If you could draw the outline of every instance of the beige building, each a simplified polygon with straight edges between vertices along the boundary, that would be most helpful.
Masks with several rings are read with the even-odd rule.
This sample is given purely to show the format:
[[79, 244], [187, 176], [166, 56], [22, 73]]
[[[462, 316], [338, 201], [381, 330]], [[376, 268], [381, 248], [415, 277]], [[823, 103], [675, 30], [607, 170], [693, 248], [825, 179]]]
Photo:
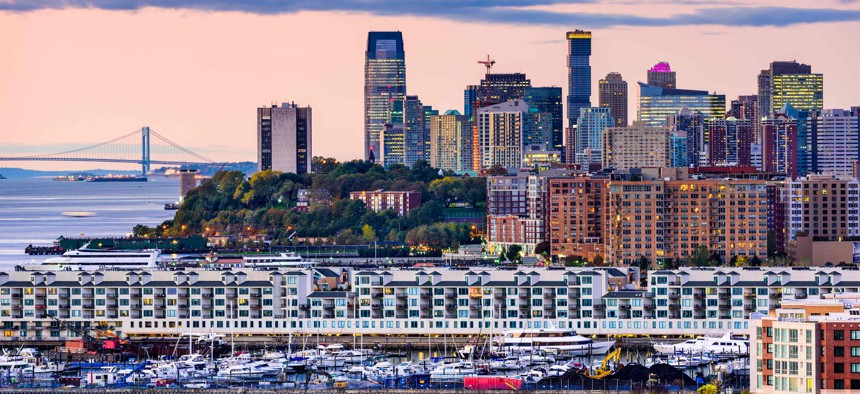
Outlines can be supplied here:
[[810, 175], [787, 183], [788, 210], [786, 227], [788, 231], [788, 240], [792, 240], [799, 234], [835, 241], [847, 236], [860, 236], [860, 181], [854, 178], [829, 175]]
[[787, 247], [788, 261], [796, 265], [803, 266], [809, 265], [816, 266], [823, 266], [829, 263], [833, 265], [843, 264], [841, 263], [851, 264], [854, 259], [855, 242], [851, 241], [815, 241], [812, 237], [806, 236], [801, 236], [787, 242]]
[[634, 122], [634, 126], [624, 127], [614, 127], [606, 128], [603, 132], [603, 167], [623, 171], [633, 168], [652, 167], [670, 167], [669, 129], [664, 127], [650, 127], [638, 125]]
[[506, 168], [519, 168], [522, 164], [522, 146], [524, 114], [528, 112], [528, 104], [522, 100], [514, 100], [503, 103], [482, 108], [477, 110], [477, 118], [481, 160], [481, 168], [489, 168], [495, 166], [500, 166]]
[[432, 167], [450, 171], [464, 171], [471, 170], [471, 165], [468, 154], [471, 135], [471, 128], [467, 117], [454, 110], [450, 110], [441, 115], [430, 116], [430, 161]]

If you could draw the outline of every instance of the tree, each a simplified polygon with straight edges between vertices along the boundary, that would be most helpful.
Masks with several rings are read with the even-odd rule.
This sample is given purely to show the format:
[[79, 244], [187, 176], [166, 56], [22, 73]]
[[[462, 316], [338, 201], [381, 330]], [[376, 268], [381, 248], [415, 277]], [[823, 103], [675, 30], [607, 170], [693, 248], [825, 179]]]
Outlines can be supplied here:
[[518, 264], [522, 262], [522, 258], [521, 253], [523, 249], [520, 245], [513, 244], [509, 247], [505, 256], [510, 261]]
[[596, 255], [592, 260], [591, 264], [594, 266], [603, 266], [605, 261], [602, 255]]
[[365, 242], [370, 243], [377, 241], [376, 233], [373, 228], [369, 224], [365, 224], [362, 228], [362, 238], [363, 238]]
[[760, 267], [762, 264], [762, 260], [756, 255], [750, 260], [749, 265], [752, 267]]
[[401, 240], [400, 236], [396, 230], [392, 229], [391, 229], [386, 237], [386, 241], [389, 242], [401, 242]]
[[504, 263], [506, 260], [506, 250], [504, 246], [503, 245], [500, 249], [499, 253], [498, 262], [500, 263]]
[[723, 258], [720, 254], [715, 251], [713, 252], [712, 252], [709, 258], [709, 262], [711, 266], [716, 266], [714, 267], [722, 266], [724, 262]]
[[638, 266], [640, 271], [642, 272], [646, 271], [649, 267], [650, 266], [650, 262], [648, 258], [643, 255], [641, 255], [638, 261]]
[[718, 392], [717, 387], [712, 384], [706, 384], [702, 386], [697, 390], [697, 394], [717, 394]]
[[550, 244], [548, 241], [544, 241], [537, 244], [534, 249], [534, 253], [538, 255], [540, 255], [545, 259], [549, 259], [550, 255]]
[[503, 167], [499, 165], [493, 165], [493, 166], [486, 170], [486, 175], [489, 176], [503, 176], [508, 174], [508, 170]]
[[703, 245], [699, 245], [693, 252], [692, 256], [690, 260], [694, 266], [699, 267], [704, 267], [709, 265], [709, 252], [707, 246]]

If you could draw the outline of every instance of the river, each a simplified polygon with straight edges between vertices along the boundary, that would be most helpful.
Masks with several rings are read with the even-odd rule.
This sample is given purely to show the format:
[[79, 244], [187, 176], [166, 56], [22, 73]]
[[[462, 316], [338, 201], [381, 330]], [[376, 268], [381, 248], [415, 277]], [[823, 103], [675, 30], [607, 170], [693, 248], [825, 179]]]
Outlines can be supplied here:
[[[172, 218], [175, 211], [164, 211], [164, 204], [178, 201], [179, 189], [178, 179], [158, 177], [150, 177], [149, 182], [72, 182], [54, 181], [50, 178], [0, 179], [0, 269], [24, 263], [41, 262], [45, 256], [27, 256], [23, 250], [28, 244], [48, 246], [60, 236], [127, 236], [135, 224], [143, 224], [153, 226]], [[69, 211], [93, 213], [91, 217], [70, 217], [62, 214]]]

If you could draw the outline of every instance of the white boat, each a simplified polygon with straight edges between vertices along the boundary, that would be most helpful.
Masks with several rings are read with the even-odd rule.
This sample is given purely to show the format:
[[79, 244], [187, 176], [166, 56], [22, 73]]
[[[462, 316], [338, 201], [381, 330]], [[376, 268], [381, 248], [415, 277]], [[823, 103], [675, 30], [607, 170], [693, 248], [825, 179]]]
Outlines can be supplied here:
[[117, 250], [91, 249], [89, 243], [78, 249], [65, 252], [62, 256], [49, 258], [44, 261], [41, 265], [48, 266], [55, 266], [62, 269], [76, 269], [106, 267], [136, 268], [155, 267], [160, 251], [151, 249], [135, 250]]
[[222, 378], [243, 379], [259, 379], [264, 376], [264, 372], [257, 369], [249, 365], [232, 365], [218, 371], [218, 377]]
[[282, 253], [275, 255], [243, 255], [243, 265], [247, 267], [262, 268], [308, 268], [312, 267], [317, 263], [305, 260], [300, 256], [294, 253]]
[[430, 383], [443, 383], [448, 382], [463, 383], [465, 376], [476, 375], [478, 370], [472, 366], [465, 363], [455, 363], [451, 364], [447, 364], [441, 365], [432, 370], [430, 374]]
[[573, 355], [606, 354], [615, 343], [615, 341], [596, 342], [591, 339], [578, 335], [574, 329], [543, 329], [513, 330], [505, 332], [501, 337], [496, 340], [496, 346], [501, 351], [517, 354], [529, 353], [540, 350], [560, 354]]
[[749, 345], [748, 341], [740, 339], [732, 339], [731, 333], [727, 333], [720, 337], [710, 337], [704, 336], [678, 343], [658, 343], [653, 345], [655, 351], [665, 354], [671, 354], [678, 353], [695, 355], [696, 354], [733, 355], [742, 355], [749, 354]]
[[547, 355], [543, 353], [539, 352], [534, 352], [521, 356], [518, 361], [522, 365], [530, 366], [533, 365], [550, 364], [555, 362], [555, 359], [551, 355]]

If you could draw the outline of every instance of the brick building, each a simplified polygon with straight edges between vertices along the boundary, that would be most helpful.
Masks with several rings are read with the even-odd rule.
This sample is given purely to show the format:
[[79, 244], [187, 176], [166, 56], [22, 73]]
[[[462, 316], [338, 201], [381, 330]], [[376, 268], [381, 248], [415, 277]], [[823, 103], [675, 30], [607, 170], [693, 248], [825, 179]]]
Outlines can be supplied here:
[[413, 209], [418, 208], [421, 204], [421, 196], [419, 192], [411, 191], [391, 191], [378, 190], [374, 191], [358, 191], [350, 193], [350, 200], [360, 200], [364, 202], [367, 208], [375, 212], [391, 209], [401, 216], [406, 216]]

